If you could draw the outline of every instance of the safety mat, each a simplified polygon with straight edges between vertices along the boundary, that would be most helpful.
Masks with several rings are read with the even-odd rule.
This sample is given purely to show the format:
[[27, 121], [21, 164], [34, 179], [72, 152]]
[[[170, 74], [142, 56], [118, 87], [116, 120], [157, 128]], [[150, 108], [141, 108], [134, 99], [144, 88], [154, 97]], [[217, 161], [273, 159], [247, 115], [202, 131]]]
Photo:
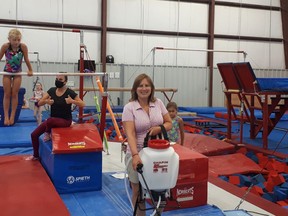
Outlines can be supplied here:
[[267, 171], [262, 169], [261, 167], [252, 160], [247, 157], [241, 153], [237, 153], [233, 154], [216, 156], [213, 156], [209, 157], [209, 173], [215, 176], [219, 176], [224, 175], [226, 176], [236, 174], [260, 173], [267, 173]]
[[31, 141], [31, 132], [37, 127], [36, 123], [32, 123], [32, 124], [28, 122], [29, 123], [16, 123], [15, 125], [7, 127], [1, 127], [0, 134], [0, 148], [25, 147], [30, 147], [32, 146]]
[[[70, 212], [72, 216], [100, 215], [106, 216], [114, 215], [118, 215], [129, 216], [133, 215], [133, 211], [126, 192], [124, 179], [119, 179], [112, 176], [113, 173], [103, 173], [102, 178], [103, 183], [101, 191], [97, 191], [85, 192], [70, 194], [62, 194], [60, 195]], [[193, 215], [197, 216], [201, 215], [218, 216], [223, 216], [222, 210], [215, 206], [207, 205], [191, 208], [181, 209], [170, 211], [165, 212], [161, 215], [174, 216], [189, 216]], [[152, 212], [152, 210], [147, 210], [145, 215], [150, 215]], [[128, 192], [131, 196], [131, 191], [128, 185]]]
[[1, 172], [0, 183], [1, 198], [0, 207], [2, 216], [8, 216], [17, 215], [26, 216], [37, 215], [46, 216], [57, 215], [62, 216], [69, 215], [69, 212], [54, 187], [47, 174], [38, 161], [28, 161], [24, 159], [28, 156], [20, 155], [22, 156], [0, 156], [0, 168]]
[[184, 146], [207, 156], [218, 155], [226, 154], [229, 153], [233, 153], [235, 150], [235, 146], [231, 144], [225, 142], [214, 138], [199, 134], [185, 133]]

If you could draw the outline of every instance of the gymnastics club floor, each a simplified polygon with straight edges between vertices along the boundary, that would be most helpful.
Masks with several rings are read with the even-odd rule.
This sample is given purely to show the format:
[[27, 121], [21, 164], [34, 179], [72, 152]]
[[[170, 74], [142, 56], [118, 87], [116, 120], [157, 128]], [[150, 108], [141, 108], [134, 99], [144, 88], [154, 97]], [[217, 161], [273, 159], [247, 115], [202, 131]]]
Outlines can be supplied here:
[[[65, 194], [58, 194], [45, 171], [38, 161], [34, 162], [24, 160], [26, 155], [32, 154], [32, 150], [30, 138], [30, 134], [36, 126], [36, 123], [33, 116], [33, 111], [29, 110], [22, 110], [18, 122], [12, 127], [5, 127], [1, 128], [0, 137], [0, 164], [1, 168], [0, 189], [2, 197], [6, 197], [0, 203], [1, 215], [5, 216], [16, 215], [44, 215], [57, 215], [61, 216], [68, 215], [82, 216], [91, 215], [132, 215], [132, 211], [126, 193], [124, 185], [124, 180], [113, 177], [112, 174], [117, 174], [122, 173], [125, 168], [123, 162], [121, 162], [121, 149], [119, 143], [110, 143], [109, 156], [103, 151], [103, 176], [102, 174], [103, 187], [101, 191], [94, 191]], [[216, 186], [216, 184], [208, 183], [208, 204], [203, 206], [166, 212], [162, 215], [249, 215], [245, 210], [263, 213], [261, 214], [274, 215], [266, 211], [248, 202], [244, 202], [241, 206], [245, 211], [233, 211], [240, 199], [236, 196]]]

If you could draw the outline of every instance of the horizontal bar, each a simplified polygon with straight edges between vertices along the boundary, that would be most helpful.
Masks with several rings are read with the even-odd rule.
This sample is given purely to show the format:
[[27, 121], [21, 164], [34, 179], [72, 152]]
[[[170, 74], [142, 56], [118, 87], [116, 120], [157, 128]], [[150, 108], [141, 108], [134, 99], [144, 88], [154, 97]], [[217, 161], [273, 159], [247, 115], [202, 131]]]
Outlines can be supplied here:
[[[155, 91], [162, 92], [177, 92], [178, 90], [179, 89], [169, 88], [156, 88]], [[127, 91], [131, 91], [131, 88], [108, 88], [107, 91], [114, 91], [118, 92], [121, 91], [119, 92]], [[84, 88], [83, 91], [99, 91], [99, 89], [97, 88]], [[70, 88], [75, 91], [79, 91], [79, 88]]]
[[28, 52], [28, 54], [37, 54], [38, 56], [39, 52]]
[[219, 52], [234, 53], [241, 53], [245, 54], [247, 52], [243, 51], [229, 50], [218, 50], [202, 49], [191, 49], [175, 48], [159, 47], [155, 47], [152, 49], [157, 50], [167, 50], [182, 51], [195, 51], [210, 52]]
[[[79, 29], [75, 29], [61, 28], [45, 27], [41, 27], [25, 26], [17, 25], [16, 28], [21, 29], [27, 29], [42, 30], [59, 31], [64, 32], [68, 32], [79, 33], [82, 31]], [[0, 27], [7, 27], [11, 28], [11, 27], [15, 28], [15, 25], [0, 25]]]
[[[34, 71], [33, 76], [55, 76], [59, 75], [76, 76], [102, 76], [106, 74], [104, 72], [90, 73], [82, 73], [76, 72], [78, 73], [70, 72], [65, 73], [45, 72], [35, 72]], [[28, 76], [27, 72], [19, 72], [15, 73], [5, 72], [0, 72], [0, 75], [5, 75], [16, 76], [14, 75]]]

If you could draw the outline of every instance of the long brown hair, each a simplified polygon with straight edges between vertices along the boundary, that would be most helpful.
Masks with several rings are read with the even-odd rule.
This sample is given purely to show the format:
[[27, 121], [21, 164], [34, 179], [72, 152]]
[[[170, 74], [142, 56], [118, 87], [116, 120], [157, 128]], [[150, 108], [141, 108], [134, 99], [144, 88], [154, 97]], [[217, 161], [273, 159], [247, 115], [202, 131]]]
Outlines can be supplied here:
[[146, 79], [150, 85], [151, 87], [151, 93], [148, 100], [150, 102], [155, 102], [156, 100], [156, 98], [154, 96], [155, 88], [154, 84], [152, 80], [148, 75], [143, 73], [137, 76], [134, 81], [133, 86], [131, 90], [131, 97], [129, 101], [134, 101], [138, 100], [137, 89], [144, 78], [145, 79]]

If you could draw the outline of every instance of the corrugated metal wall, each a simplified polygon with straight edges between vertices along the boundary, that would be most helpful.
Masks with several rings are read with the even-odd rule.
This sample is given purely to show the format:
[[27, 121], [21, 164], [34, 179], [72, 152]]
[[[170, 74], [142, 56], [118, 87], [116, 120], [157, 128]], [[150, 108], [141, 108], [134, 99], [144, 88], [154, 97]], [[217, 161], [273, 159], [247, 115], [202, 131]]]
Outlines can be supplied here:
[[[179, 106], [202, 107], [208, 106], [208, 94], [209, 90], [208, 79], [209, 77], [208, 68], [204, 67], [157, 66], [145, 65], [107, 64], [107, 69], [110, 79], [109, 77], [108, 87], [119, 88], [131, 88], [135, 78], [137, 76], [141, 73], [148, 73], [154, 81], [156, 88], [174, 88], [179, 90], [174, 95], [173, 99]], [[213, 107], [224, 106], [225, 102], [225, 97], [223, 93], [223, 87], [221, 83], [221, 77], [216, 67], [213, 74]], [[73, 72], [77, 71], [78, 65], [75, 63], [60, 63], [42, 62], [38, 65], [39, 71], [46, 72], [57, 72], [62, 71]], [[109, 92], [109, 101], [112, 106], [123, 105], [127, 103], [130, 97], [130, 92], [122, 92]], [[288, 70], [276, 70], [254, 69], [256, 77], [283, 77], [287, 78]], [[33, 83], [36, 79], [36, 76], [30, 77], [23, 76], [22, 87], [26, 88], [26, 99], [32, 96]], [[39, 76], [39, 80], [43, 85], [45, 91], [52, 86], [54, 86], [54, 77], [46, 76], [48, 77]], [[94, 95], [100, 97], [99, 91], [87, 93], [85, 97], [86, 104], [89, 105], [94, 106]], [[84, 87], [93, 87], [98, 88], [94, 77], [84, 77]], [[70, 76], [69, 78], [70, 84], [73, 84], [75, 88], [79, 87], [79, 77]], [[156, 96], [160, 98], [166, 104], [168, 101], [161, 92], [157, 92]], [[101, 64], [96, 64], [96, 72], [101, 72]], [[37, 69], [37, 62], [32, 62], [33, 68]], [[0, 61], [0, 68], [4, 68], [4, 61]], [[167, 92], [168, 97], [172, 96], [172, 92]], [[27, 70], [25, 64], [23, 64], [23, 71]], [[119, 78], [116, 78], [115, 73], [119, 73]], [[2, 78], [0, 82], [2, 86]]]

